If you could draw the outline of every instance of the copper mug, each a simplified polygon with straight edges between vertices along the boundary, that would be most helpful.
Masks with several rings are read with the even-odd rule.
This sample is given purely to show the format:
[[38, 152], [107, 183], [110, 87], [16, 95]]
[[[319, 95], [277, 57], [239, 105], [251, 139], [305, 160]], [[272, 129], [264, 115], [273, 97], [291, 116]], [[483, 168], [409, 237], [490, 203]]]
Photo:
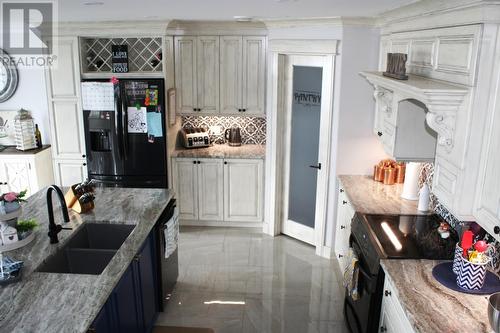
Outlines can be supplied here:
[[383, 182], [384, 178], [384, 167], [379, 165], [375, 165], [374, 168], [374, 180], [376, 181]]
[[396, 180], [396, 169], [394, 168], [384, 168], [384, 176], [383, 183], [386, 185], [391, 185], [395, 184]]

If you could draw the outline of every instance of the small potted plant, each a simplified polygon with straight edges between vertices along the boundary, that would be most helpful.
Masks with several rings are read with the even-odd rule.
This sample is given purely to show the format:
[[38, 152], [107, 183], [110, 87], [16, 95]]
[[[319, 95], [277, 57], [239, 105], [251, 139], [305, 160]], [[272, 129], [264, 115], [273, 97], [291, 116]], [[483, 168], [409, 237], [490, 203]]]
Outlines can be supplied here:
[[18, 233], [19, 240], [21, 240], [25, 238], [30, 235], [33, 230], [37, 227], [38, 227], [38, 223], [33, 219], [28, 219], [26, 220], [18, 221], [16, 228]]

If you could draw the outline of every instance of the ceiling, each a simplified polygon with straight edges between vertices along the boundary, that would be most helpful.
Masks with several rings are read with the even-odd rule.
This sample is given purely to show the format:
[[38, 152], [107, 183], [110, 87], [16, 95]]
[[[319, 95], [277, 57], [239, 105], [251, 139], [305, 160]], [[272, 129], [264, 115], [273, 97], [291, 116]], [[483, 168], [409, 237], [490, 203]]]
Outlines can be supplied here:
[[417, 0], [139, 0], [63, 0], [58, 2], [59, 8], [59, 21], [91, 21], [124, 20], [152, 20], [169, 19], [192, 20], [231, 20], [235, 16], [249, 16], [255, 18], [302, 18], [348, 16], [374, 16], [382, 12], [415, 2]]

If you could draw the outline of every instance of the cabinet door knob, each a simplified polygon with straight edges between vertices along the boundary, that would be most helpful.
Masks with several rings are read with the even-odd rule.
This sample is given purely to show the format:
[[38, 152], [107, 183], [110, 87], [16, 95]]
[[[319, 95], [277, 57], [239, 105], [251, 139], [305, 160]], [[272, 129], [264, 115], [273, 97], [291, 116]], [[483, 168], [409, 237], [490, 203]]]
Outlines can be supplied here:
[[246, 109], [242, 109], [243, 112], [246, 112]]
[[342, 203], [344, 205], [348, 203], [347, 201], [343, 200]]
[[380, 332], [382, 332], [382, 333], [387, 331], [387, 329], [383, 326], [380, 327]]
[[342, 188], [339, 190], [341, 194], [342, 192], [343, 194], [344, 190]]
[[83, 153], [82, 158], [86, 158], [86, 155], [84, 154]]
[[378, 133], [377, 131], [377, 134], [380, 138], [383, 134], [383, 133], [379, 131]]
[[338, 257], [341, 258], [344, 256], [341, 254], [339, 254]]
[[229, 163], [226, 161], [224, 161], [224, 164], [227, 165]]
[[[500, 226], [495, 226], [494, 229], [494, 233], [496, 234], [500, 234]], [[6, 182], [5, 184], [7, 184]]]
[[86, 166], [88, 164], [84, 163], [83, 162], [83, 166]]
[[384, 294], [386, 295], [384, 296], [391, 296], [392, 295], [391, 291], [385, 290]]
[[341, 224], [340, 229], [345, 229], [346, 227], [342, 225]]
[[137, 262], [139, 262], [141, 258], [141, 255], [137, 255], [133, 257], [135, 258], [133, 260]]
[[201, 161], [197, 161], [197, 164], [201, 164]]
[[197, 164], [197, 161], [193, 161], [193, 164]]

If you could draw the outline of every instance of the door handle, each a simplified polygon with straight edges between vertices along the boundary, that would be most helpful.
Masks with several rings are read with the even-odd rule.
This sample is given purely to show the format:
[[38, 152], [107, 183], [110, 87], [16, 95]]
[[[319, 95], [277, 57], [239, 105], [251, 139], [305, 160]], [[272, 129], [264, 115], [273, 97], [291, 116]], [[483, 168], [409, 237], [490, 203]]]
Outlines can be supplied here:
[[321, 163], [318, 163], [318, 165], [311, 165], [308, 167], [314, 168], [320, 170], [321, 170]]

